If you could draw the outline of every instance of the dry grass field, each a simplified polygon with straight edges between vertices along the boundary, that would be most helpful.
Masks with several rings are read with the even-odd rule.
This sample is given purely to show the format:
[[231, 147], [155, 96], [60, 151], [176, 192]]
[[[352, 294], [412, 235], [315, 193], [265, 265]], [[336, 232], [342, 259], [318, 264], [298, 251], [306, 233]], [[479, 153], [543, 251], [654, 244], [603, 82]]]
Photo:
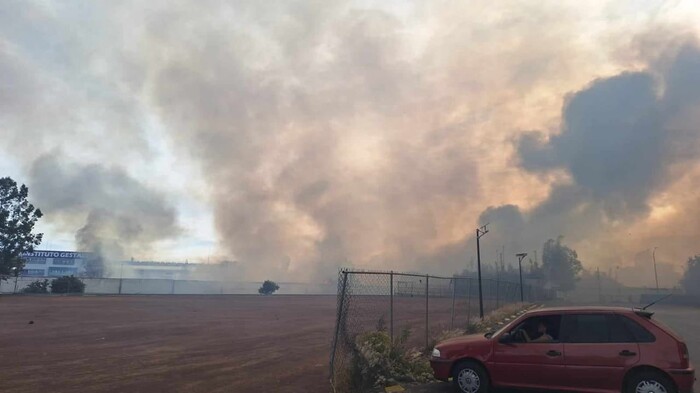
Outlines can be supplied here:
[[[2, 295], [0, 299], [0, 392], [7, 392], [215, 392], [328, 392], [330, 388], [328, 363], [336, 315], [336, 297], [325, 295], [144, 295], [122, 296], [24, 296]], [[357, 296], [352, 299], [348, 317], [348, 327], [353, 334], [374, 329], [380, 324], [389, 329], [389, 296]], [[408, 327], [411, 331], [409, 345], [425, 348], [425, 297], [397, 297], [394, 305], [395, 335]], [[452, 298], [431, 298], [428, 319], [430, 337], [452, 326]], [[474, 320], [478, 315], [478, 301], [455, 299], [454, 327], [465, 326], [468, 319]], [[486, 301], [487, 310], [495, 307], [494, 301]]]
[[336, 298], [332, 296], [184, 296], [0, 296], [0, 391], [5, 392], [256, 392], [329, 392], [328, 359], [335, 317]]

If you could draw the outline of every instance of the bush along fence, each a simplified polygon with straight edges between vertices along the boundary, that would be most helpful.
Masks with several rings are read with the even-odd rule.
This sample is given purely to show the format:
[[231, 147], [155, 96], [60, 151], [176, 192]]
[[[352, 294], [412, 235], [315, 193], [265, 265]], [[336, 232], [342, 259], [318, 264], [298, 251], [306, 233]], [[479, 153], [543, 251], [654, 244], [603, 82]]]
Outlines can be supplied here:
[[[336, 321], [330, 357], [330, 378], [334, 391], [347, 390], [348, 380], [358, 380], [358, 373], [368, 373], [380, 366], [376, 364], [358, 365], [358, 359], [365, 363], [374, 356], [366, 356], [368, 351], [377, 356], [384, 351], [389, 358], [386, 366], [417, 370], [422, 375], [428, 362], [418, 361], [415, 351], [408, 348], [423, 348], [426, 352], [447, 331], [465, 331], [480, 320], [479, 299], [479, 283], [476, 278], [455, 276], [445, 277], [394, 272], [344, 270], [339, 271]], [[525, 286], [521, 292], [520, 283], [487, 279], [482, 279], [481, 290], [485, 315], [501, 307], [523, 301], [532, 302], [547, 299], [550, 294], [541, 288]], [[347, 389], [336, 389], [340, 385]]]

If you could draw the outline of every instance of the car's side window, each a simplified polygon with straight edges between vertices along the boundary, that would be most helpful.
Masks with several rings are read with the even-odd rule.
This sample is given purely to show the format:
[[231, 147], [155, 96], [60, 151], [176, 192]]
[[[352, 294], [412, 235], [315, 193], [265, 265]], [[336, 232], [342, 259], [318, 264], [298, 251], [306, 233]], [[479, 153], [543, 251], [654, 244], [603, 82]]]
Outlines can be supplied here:
[[656, 339], [654, 335], [645, 328], [635, 321], [625, 316], [621, 315], [617, 315], [618, 318], [630, 333], [633, 337], [636, 342], [646, 343], [647, 342], [654, 342]]
[[622, 315], [601, 313], [597, 314], [577, 314], [565, 315], [562, 326], [562, 341], [568, 343], [619, 343], [642, 342], [651, 342], [655, 341], [655, 337], [649, 331], [633, 320]]
[[614, 343], [630, 343], [636, 341], [634, 336], [624, 324], [620, 316], [613, 314], [607, 315], [609, 330], [609, 342]]
[[541, 316], [534, 316], [526, 319], [509, 332], [513, 342], [522, 343], [536, 343], [559, 342], [560, 336], [561, 315], [545, 315]]
[[563, 341], [569, 343], [605, 343], [609, 342], [609, 331], [608, 320], [606, 314], [572, 314], [564, 316], [563, 329]]

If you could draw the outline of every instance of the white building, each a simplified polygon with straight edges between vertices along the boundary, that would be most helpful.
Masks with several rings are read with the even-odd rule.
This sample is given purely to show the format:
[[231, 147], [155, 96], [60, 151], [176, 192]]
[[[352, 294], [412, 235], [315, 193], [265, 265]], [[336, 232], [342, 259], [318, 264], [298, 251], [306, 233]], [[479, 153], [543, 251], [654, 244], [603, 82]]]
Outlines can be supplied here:
[[119, 266], [124, 278], [168, 279], [183, 280], [191, 279], [191, 275], [198, 265], [198, 264], [175, 262], [136, 261], [125, 261], [123, 268]]
[[[238, 264], [234, 262], [223, 262], [212, 264], [205, 264], [181, 262], [166, 262], [127, 260], [123, 261], [113, 261], [105, 263], [105, 278], [154, 279], [189, 280], [212, 280], [231, 279], [238, 276]], [[95, 254], [86, 252], [47, 250], [37, 250], [31, 253], [27, 252], [20, 255], [25, 261], [25, 266], [19, 275], [25, 277], [56, 277], [68, 275], [85, 276], [87, 264], [92, 260]]]
[[55, 277], [69, 275], [81, 276], [85, 271], [85, 260], [89, 257], [89, 253], [76, 252], [70, 251], [42, 250], [35, 250], [37, 251], [21, 253], [21, 257], [26, 261], [24, 268], [21, 273], [21, 276], [41, 277]]

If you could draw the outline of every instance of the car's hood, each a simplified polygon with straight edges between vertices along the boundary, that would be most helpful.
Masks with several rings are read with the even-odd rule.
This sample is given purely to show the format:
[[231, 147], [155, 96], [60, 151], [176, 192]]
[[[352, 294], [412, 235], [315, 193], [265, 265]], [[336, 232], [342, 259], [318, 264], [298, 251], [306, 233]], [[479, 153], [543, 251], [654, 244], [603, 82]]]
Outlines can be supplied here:
[[483, 333], [479, 334], [474, 334], [461, 336], [445, 340], [440, 342], [437, 347], [460, 345], [474, 343], [487, 342], [489, 339], [486, 338]]
[[482, 360], [486, 359], [491, 349], [492, 344], [490, 339], [486, 338], [483, 334], [474, 334], [457, 337], [440, 342], [436, 347], [440, 352], [440, 358], [447, 359], [451, 359], [465, 356], [467, 354], [476, 359]]

